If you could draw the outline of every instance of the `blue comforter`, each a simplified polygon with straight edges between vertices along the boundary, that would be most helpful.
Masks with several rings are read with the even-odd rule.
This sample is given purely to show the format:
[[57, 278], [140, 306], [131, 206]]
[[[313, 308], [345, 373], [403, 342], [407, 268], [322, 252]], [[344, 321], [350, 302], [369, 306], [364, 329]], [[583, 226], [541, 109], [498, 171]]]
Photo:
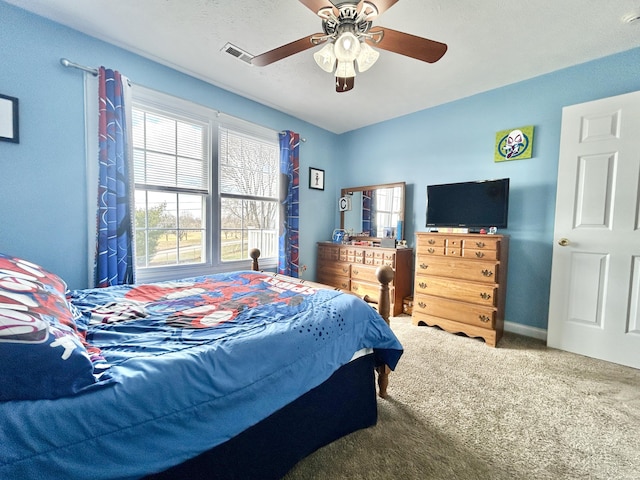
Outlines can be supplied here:
[[0, 478], [131, 479], [172, 466], [226, 441], [325, 381], [363, 348], [373, 348], [377, 361], [395, 367], [403, 348], [379, 314], [359, 298], [331, 290], [318, 289], [269, 274], [238, 272], [154, 284], [73, 291], [69, 300], [79, 311], [78, 328], [87, 328], [87, 340], [100, 349], [110, 367], [102, 380], [80, 395], [50, 400], [0, 402]]

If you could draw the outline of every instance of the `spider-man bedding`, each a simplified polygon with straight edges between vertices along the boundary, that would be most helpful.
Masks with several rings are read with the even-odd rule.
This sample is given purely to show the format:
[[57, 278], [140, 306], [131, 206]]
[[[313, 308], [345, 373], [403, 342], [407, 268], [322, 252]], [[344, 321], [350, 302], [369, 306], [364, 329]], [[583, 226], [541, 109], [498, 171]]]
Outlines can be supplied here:
[[[90, 478], [95, 479], [136, 478], [168, 468], [227, 441], [319, 385], [364, 349], [372, 349], [377, 362], [394, 368], [403, 349], [385, 322], [371, 307], [357, 297], [327, 289], [318, 289], [270, 274], [246, 271], [152, 284], [72, 291], [67, 299], [75, 319], [53, 324], [51, 312], [38, 311], [32, 316], [49, 321], [49, 336], [53, 341], [45, 346], [47, 355], [62, 343], [68, 345], [62, 356], [74, 350], [65, 330], [73, 329], [93, 367], [92, 379], [76, 382], [67, 393], [32, 393], [49, 387], [51, 378], [30, 390], [16, 388], [14, 399], [6, 389], [8, 378], [3, 378], [0, 406], [0, 478]], [[12, 380], [23, 379], [30, 364], [23, 352], [10, 349], [32, 347], [17, 327], [19, 307], [9, 313], [1, 308], [24, 297], [24, 283], [49, 293], [61, 290], [40, 278], [19, 278], [20, 290], [4, 276], [8, 289], [2, 290], [3, 270], [0, 256], [0, 327], [12, 322], [12, 328], [0, 329], [0, 375], [16, 375]], [[35, 336], [36, 327], [28, 332], [42, 344], [42, 336]]]

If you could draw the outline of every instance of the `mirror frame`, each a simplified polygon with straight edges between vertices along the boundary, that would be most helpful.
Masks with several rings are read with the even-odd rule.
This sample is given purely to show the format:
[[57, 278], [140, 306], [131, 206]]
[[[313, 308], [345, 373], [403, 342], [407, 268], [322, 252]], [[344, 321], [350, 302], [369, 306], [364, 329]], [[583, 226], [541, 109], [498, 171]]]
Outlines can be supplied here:
[[[400, 214], [400, 220], [404, 221], [406, 190], [406, 182], [393, 182], [395, 183], [380, 184], [354, 187], [342, 188], [341, 191], [340, 198], [354, 192], [360, 192], [370, 190], [401, 187], [401, 202], [402, 208]], [[373, 237], [353, 236], [354, 239], [366, 241], [381, 241], [380, 237]], [[340, 229], [344, 229], [345, 211], [340, 211]], [[355, 208], [353, 204], [351, 208]], [[362, 208], [361, 204], [359, 208]]]

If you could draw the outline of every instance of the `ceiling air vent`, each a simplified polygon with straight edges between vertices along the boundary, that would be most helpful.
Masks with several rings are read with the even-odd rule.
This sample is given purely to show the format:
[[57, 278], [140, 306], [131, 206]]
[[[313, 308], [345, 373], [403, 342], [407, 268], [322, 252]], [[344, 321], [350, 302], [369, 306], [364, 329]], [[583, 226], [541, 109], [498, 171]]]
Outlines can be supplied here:
[[227, 43], [221, 50], [233, 56], [246, 63], [251, 64], [252, 57], [254, 56], [230, 43]]

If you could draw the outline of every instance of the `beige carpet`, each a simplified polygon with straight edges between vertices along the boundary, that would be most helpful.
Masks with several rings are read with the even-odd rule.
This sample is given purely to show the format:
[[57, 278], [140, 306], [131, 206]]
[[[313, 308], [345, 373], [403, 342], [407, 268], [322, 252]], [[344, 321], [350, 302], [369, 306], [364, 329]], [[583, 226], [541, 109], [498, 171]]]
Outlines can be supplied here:
[[392, 327], [406, 350], [395, 372], [391, 374], [388, 400], [378, 399], [379, 421], [375, 427], [356, 432], [318, 451], [298, 464], [284, 479], [289, 480], [329, 479], [372, 480], [407, 479], [640, 479], [640, 371], [548, 348], [542, 341], [507, 333], [495, 349], [485, 345], [483, 341], [446, 333], [436, 328], [412, 326], [410, 316], [392, 318]]

